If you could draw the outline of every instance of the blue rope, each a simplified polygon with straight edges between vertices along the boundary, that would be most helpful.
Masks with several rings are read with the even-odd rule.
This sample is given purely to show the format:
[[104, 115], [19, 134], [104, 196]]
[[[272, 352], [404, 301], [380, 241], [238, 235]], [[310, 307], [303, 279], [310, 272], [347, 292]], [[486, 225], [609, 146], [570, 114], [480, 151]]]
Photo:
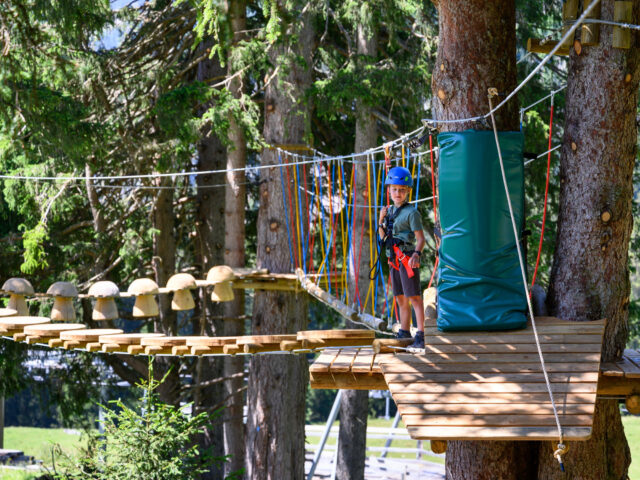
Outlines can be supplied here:
[[[285, 181], [284, 183], [283, 168], [281, 164], [280, 169], [281, 182], [282, 190], [282, 195], [285, 214], [286, 219], [285, 221], [287, 229], [287, 233], [289, 249], [290, 255], [291, 269], [294, 270], [294, 264], [292, 244], [291, 234], [289, 226], [289, 217], [286, 200]], [[280, 153], [278, 154], [279, 163], [282, 164], [282, 159]]]

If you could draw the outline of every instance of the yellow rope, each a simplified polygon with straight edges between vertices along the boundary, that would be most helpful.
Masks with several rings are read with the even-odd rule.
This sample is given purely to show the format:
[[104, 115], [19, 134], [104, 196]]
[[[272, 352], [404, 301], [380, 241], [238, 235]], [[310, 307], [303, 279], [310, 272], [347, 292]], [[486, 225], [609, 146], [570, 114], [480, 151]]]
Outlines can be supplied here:
[[298, 250], [299, 268], [304, 268], [303, 263], [301, 243], [302, 236], [301, 225], [299, 214], [298, 203], [298, 189], [297, 170], [294, 165], [292, 169], [294, 178], [294, 206], [296, 213], [296, 230], [298, 233], [298, 237], [297, 242]]

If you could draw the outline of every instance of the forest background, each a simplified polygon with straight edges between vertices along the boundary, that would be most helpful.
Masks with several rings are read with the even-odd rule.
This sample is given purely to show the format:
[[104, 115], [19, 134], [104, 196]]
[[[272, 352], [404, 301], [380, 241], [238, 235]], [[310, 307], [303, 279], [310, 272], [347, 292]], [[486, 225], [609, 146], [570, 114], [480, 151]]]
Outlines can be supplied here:
[[[0, 5], [0, 173], [4, 175], [50, 176], [109, 176], [204, 171], [259, 165], [268, 142], [264, 137], [267, 87], [288, 92], [306, 106], [303, 143], [331, 156], [354, 152], [358, 106], [366, 105], [375, 121], [375, 144], [380, 145], [419, 127], [422, 118], [431, 117], [431, 80], [437, 48], [437, 11], [432, 2], [407, 0], [279, 2], [210, 1], [140, 2], [11, 0]], [[163, 285], [173, 272], [188, 272], [201, 279], [212, 265], [255, 266], [260, 183], [256, 169], [247, 172], [110, 181], [38, 181], [2, 179], [0, 201], [0, 277], [27, 276], [37, 291], [45, 291], [54, 281], [71, 281], [84, 290], [96, 280], [109, 279], [124, 289], [136, 278], [150, 276]], [[93, 378], [122, 378], [132, 384], [147, 373], [145, 362], [108, 356], [98, 363], [93, 356], [69, 353], [58, 359], [67, 366], [60, 372], [51, 372], [48, 403], [65, 425], [88, 426], [86, 411], [100, 395], [100, 387]], [[193, 402], [197, 411], [212, 411], [227, 403], [226, 423], [238, 420], [237, 406], [244, 404], [242, 379], [232, 378], [244, 366], [218, 360], [166, 360], [159, 360], [158, 375], [170, 374], [160, 394], [167, 403]], [[151, 327], [128, 317], [131, 307], [122, 301], [120, 325], [172, 333], [249, 334], [253, 301], [242, 296], [230, 307], [214, 305], [203, 295], [191, 315], [176, 315], [163, 303], [160, 316]], [[542, 56], [526, 53], [526, 39], [559, 33], [562, 1], [518, 1], [517, 9], [518, 78], [525, 78]], [[0, 392], [7, 397], [35, 385], [22, 364], [35, 355], [44, 358], [52, 353], [0, 341]], [[526, 166], [527, 227], [530, 232], [527, 264], [534, 265], [541, 223], [546, 164], [543, 157]], [[519, 94], [520, 106], [528, 105], [567, 84], [567, 58], [555, 57]], [[549, 101], [527, 110], [522, 118], [526, 152], [538, 154], [547, 150]], [[553, 159], [548, 219], [538, 283], [547, 286], [553, 254], [559, 190], [558, 162]], [[637, 347], [640, 333], [640, 279], [636, 274], [640, 237], [634, 227], [630, 252], [633, 290], [630, 307], [630, 344]], [[422, 278], [430, 277], [434, 258], [433, 218], [429, 201], [419, 205], [428, 239]], [[310, 55], [272, 54], [284, 37], [292, 35], [309, 42]], [[311, 328], [337, 326], [341, 320], [312, 302], [308, 315]], [[562, 140], [564, 90], [556, 93], [552, 144]], [[303, 15], [312, 23], [314, 34], [307, 40], [283, 27]], [[360, 31], [375, 30], [378, 45], [373, 55], [360, 53], [357, 40]], [[311, 79], [302, 89], [290, 84], [288, 74], [302, 63], [310, 67]], [[322, 418], [328, 408], [320, 393], [309, 394], [308, 415]], [[233, 445], [235, 440], [214, 425], [203, 443]], [[419, 198], [431, 196], [429, 168], [425, 163]], [[90, 325], [91, 304], [84, 300], [78, 314]], [[34, 301], [31, 313], [46, 315], [49, 304]], [[248, 319], [230, 326], [221, 319], [229, 316]], [[231, 224], [241, 208], [242, 227]], [[212, 381], [223, 377], [233, 380], [224, 383]], [[634, 192], [640, 183], [636, 168]]]

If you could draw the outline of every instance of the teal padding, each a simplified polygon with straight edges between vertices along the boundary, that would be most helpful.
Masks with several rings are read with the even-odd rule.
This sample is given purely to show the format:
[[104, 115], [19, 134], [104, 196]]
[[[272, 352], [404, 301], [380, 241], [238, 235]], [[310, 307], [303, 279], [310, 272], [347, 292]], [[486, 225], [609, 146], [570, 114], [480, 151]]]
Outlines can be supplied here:
[[[441, 331], [502, 330], [525, 328], [527, 322], [526, 314], [527, 305], [516, 245], [501, 174], [495, 139], [493, 131], [462, 131], [438, 134], [440, 150], [438, 185], [439, 201], [439, 217], [441, 225], [442, 239], [439, 251], [438, 310], [437, 326]], [[499, 138], [516, 223], [522, 232], [524, 205], [523, 135], [519, 132], [501, 132]]]

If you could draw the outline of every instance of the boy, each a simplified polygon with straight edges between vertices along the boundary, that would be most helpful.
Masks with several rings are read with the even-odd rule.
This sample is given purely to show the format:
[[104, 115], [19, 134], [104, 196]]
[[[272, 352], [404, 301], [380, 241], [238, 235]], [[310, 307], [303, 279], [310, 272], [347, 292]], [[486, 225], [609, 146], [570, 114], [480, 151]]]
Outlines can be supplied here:
[[407, 198], [413, 183], [409, 170], [403, 167], [395, 167], [390, 169], [385, 180], [385, 186], [389, 186], [389, 193], [394, 205], [389, 208], [385, 207], [381, 209], [378, 228], [378, 235], [383, 240], [390, 266], [392, 290], [399, 312], [401, 327], [397, 334], [397, 338], [410, 338], [411, 310], [412, 305], [415, 312], [418, 331], [410, 348], [424, 349], [424, 309], [420, 286], [419, 270], [420, 258], [425, 242], [421, 219], [417, 209], [407, 203]]

